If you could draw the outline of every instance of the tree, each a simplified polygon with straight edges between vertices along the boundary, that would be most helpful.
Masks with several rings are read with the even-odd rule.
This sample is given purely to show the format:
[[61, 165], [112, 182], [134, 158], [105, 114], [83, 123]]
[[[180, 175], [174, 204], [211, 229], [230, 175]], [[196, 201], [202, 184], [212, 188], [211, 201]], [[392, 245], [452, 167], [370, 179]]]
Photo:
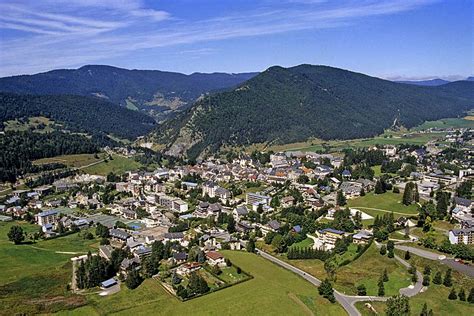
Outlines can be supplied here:
[[132, 269], [132, 270], [128, 272], [127, 278], [125, 282], [126, 286], [130, 289], [134, 289], [136, 288], [142, 283], [143, 279], [139, 273], [136, 269]]
[[254, 253], [255, 251], [255, 241], [252, 237], [248, 242], [246, 246], [246, 248], [247, 252]]
[[433, 283], [438, 285], [442, 284], [443, 280], [442, 282], [442, 276], [440, 271], [438, 271], [435, 275], [435, 277], [433, 279]]
[[232, 263], [230, 259], [226, 258], [225, 261], [227, 267], [231, 267], [232, 265]]
[[455, 300], [457, 299], [457, 295], [455, 290], [454, 287], [453, 287], [450, 292], [448, 296], [448, 299], [451, 300]]
[[328, 299], [331, 303], [335, 303], [336, 300], [335, 300], [333, 288], [331, 282], [330, 283], [329, 279], [325, 279], [320, 285], [318, 288], [318, 290], [319, 294]]
[[387, 249], [385, 245], [382, 245], [380, 249], [380, 254], [384, 256], [387, 252]]
[[25, 237], [24, 231], [23, 231], [22, 227], [16, 225], [11, 227], [7, 235], [9, 240], [13, 242], [15, 244], [19, 244], [24, 241]]
[[96, 229], [95, 232], [96, 236], [103, 238], [108, 238], [109, 236], [109, 229], [105, 226], [98, 222], [96, 225]]
[[235, 221], [233, 217], [234, 216], [230, 216], [228, 217], [227, 226], [227, 231], [230, 233], [234, 233], [236, 231], [235, 226]]
[[375, 187], [375, 191], [374, 189], [375, 194], [382, 194], [386, 192], [386, 191], [382, 182], [383, 181], [377, 180]]
[[409, 300], [407, 296], [403, 295], [397, 295], [399, 296], [394, 296], [389, 298], [387, 301], [386, 305], [386, 309], [385, 311], [387, 316], [406, 316], [410, 315], [410, 311]]
[[428, 308], [426, 303], [424, 303], [422, 310], [420, 314], [420, 316], [428, 316]]
[[468, 302], [472, 304], [474, 304], [474, 288], [473, 286], [470, 290], [469, 295], [467, 299]]
[[460, 301], [466, 301], [466, 296], [465, 292], [463, 288], [461, 288], [458, 294], [458, 297]]
[[389, 281], [388, 272], [387, 274], [387, 269], [384, 269], [382, 277], [383, 282], [387, 282]]
[[342, 191], [338, 191], [337, 196], [337, 197], [336, 201], [337, 205], [342, 206], [346, 205], [347, 201], [346, 202], [346, 197], [344, 195]]
[[450, 269], [449, 268], [446, 272], [443, 282], [443, 285], [447, 287], [451, 287], [452, 285], [452, 270]]
[[383, 296], [385, 295], [385, 291], [384, 286], [383, 278], [381, 278], [383, 277], [379, 278], [378, 285], [378, 296]]
[[284, 252], [286, 247], [285, 242], [281, 234], [276, 234], [273, 239], [271, 243], [276, 252], [281, 253], [283, 253]]
[[407, 250], [405, 253], [404, 259], [406, 260], [410, 260], [411, 256], [409, 251]]
[[357, 295], [361, 296], [365, 296], [367, 294], [366, 287], [364, 284], [360, 284], [362, 285], [357, 286]]
[[402, 203], [405, 205], [411, 205], [414, 199], [414, 188], [415, 186], [413, 182], [408, 182], [405, 187], [404, 194], [403, 193]]

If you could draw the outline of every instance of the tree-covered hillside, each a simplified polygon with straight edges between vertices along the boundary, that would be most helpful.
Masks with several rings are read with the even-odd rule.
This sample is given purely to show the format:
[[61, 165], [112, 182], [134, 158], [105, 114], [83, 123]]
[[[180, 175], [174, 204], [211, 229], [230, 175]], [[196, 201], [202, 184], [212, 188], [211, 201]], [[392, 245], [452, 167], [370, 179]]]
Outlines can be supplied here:
[[132, 139], [145, 134], [151, 130], [155, 123], [151, 117], [139, 112], [126, 109], [98, 98], [67, 95], [44, 96], [20, 95], [5, 93], [0, 93], [0, 124], [3, 124], [5, 121], [36, 116], [44, 116], [64, 125], [64, 128], [76, 132], [84, 132], [90, 134], [111, 134], [123, 138]]
[[67, 69], [57, 70], [31, 75], [26, 75], [0, 78], [0, 91], [21, 94], [52, 95], [60, 95], [67, 94], [87, 96], [95, 95], [124, 106], [131, 102], [140, 109], [160, 111], [185, 105], [194, 102], [200, 95], [208, 92], [225, 88], [231, 88], [256, 75], [255, 73], [230, 74], [222, 73], [213, 73], [209, 74], [197, 73], [187, 75], [179, 73], [150, 70], [129, 70], [110, 66], [96, 65], [90, 65], [75, 69]]
[[197, 102], [189, 111], [158, 127], [154, 140], [168, 145], [169, 153], [194, 157], [206, 150], [215, 151], [223, 144], [242, 145], [254, 143], [287, 143], [307, 140], [310, 136], [325, 139], [348, 139], [374, 136], [381, 133], [395, 123], [408, 127], [412, 127], [425, 121], [460, 115], [463, 111], [474, 107], [474, 83], [465, 81], [452, 83], [437, 87], [424, 87], [396, 83], [340, 69], [323, 66], [300, 65], [292, 68], [272, 67], [244, 83], [234, 90], [211, 95]]

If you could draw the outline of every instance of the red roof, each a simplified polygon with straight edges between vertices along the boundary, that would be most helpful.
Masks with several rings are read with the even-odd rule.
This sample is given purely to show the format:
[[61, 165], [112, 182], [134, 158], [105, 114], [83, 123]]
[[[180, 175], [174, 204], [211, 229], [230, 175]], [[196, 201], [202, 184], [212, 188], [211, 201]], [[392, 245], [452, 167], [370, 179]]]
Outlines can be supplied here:
[[206, 255], [209, 259], [216, 260], [224, 258], [221, 254], [215, 251], [210, 251], [206, 253]]

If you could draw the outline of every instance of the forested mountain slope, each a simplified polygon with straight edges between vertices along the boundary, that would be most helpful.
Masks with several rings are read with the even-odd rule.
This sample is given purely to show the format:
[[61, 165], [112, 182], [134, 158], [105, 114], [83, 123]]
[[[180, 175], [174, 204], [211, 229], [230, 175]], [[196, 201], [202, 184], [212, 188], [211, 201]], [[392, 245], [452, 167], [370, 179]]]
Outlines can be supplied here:
[[67, 94], [87, 96], [98, 96], [120, 105], [146, 110], [153, 113], [179, 109], [193, 103], [200, 95], [208, 92], [233, 87], [253, 77], [256, 73], [229, 74], [225, 73], [195, 73], [188, 75], [179, 73], [151, 70], [131, 70], [101, 65], [90, 65], [75, 69], [61, 69], [33, 75], [25, 75], [0, 78], [0, 91], [21, 94], [50, 95], [60, 95]]
[[44, 116], [64, 125], [64, 129], [76, 132], [84, 132], [90, 134], [111, 134], [122, 138], [126, 138], [132, 140], [139, 136], [144, 135], [150, 131], [154, 126], [155, 122], [152, 118], [142, 113], [124, 108], [98, 98], [68, 95], [52, 95], [47, 96], [25, 95], [20, 95], [8, 93], [0, 93], [0, 125], [7, 121], [21, 118], [25, 118], [37, 116]]
[[201, 99], [189, 110], [170, 121], [158, 127], [152, 138], [156, 141], [167, 145], [169, 154], [195, 157], [204, 151], [214, 151], [226, 144], [235, 145], [245, 145], [253, 143], [287, 143], [307, 140], [310, 136], [325, 139], [348, 139], [375, 136], [396, 122], [406, 127], [412, 127], [425, 121], [460, 115], [466, 110], [474, 107], [474, 83], [466, 81], [456, 82], [436, 87], [425, 87], [396, 83], [345, 70], [324, 66], [301, 65], [292, 68], [272, 67], [233, 90], [214, 94]]

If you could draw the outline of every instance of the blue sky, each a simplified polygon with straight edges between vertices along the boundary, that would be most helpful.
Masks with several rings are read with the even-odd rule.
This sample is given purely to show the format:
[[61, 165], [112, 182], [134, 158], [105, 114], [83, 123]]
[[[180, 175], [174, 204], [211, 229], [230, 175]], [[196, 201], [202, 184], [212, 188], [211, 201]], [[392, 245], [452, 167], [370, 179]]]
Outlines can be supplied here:
[[474, 74], [474, 1], [468, 0], [209, 0], [158, 0], [154, 1], [134, 0], [0, 0], [0, 76], [35, 73], [58, 68], [76, 68], [86, 64], [106, 64], [127, 68], [168, 70], [186, 73], [199, 72], [234, 72], [261, 71], [273, 65], [290, 66], [303, 63], [331, 65], [389, 79], [424, 79], [436, 77], [458, 79]]

